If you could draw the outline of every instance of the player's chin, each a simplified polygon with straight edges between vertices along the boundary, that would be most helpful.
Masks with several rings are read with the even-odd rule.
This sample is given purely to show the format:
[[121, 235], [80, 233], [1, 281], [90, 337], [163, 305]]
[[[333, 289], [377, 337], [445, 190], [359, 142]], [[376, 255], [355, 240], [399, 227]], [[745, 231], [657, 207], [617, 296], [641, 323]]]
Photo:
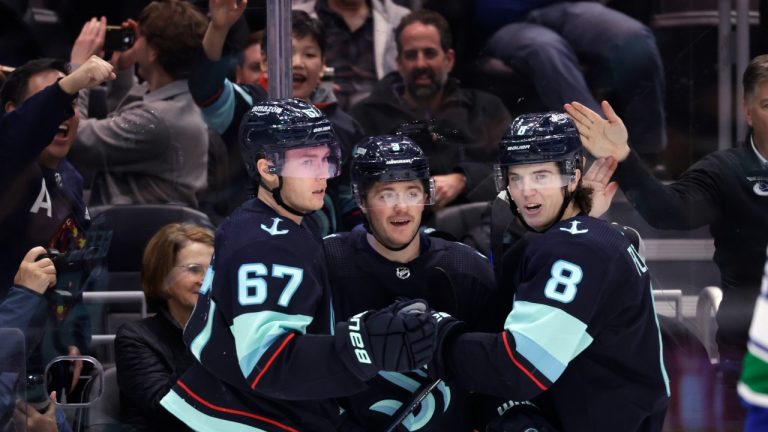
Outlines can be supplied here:
[[324, 191], [319, 191], [313, 192], [306, 203], [309, 211], [315, 211], [320, 209], [323, 207], [324, 203], [325, 192]]
[[525, 215], [524, 215], [523, 219], [524, 219], [527, 225], [534, 229], [538, 231], [540, 231], [547, 225], [543, 223], [544, 218], [538, 217], [533, 217]]

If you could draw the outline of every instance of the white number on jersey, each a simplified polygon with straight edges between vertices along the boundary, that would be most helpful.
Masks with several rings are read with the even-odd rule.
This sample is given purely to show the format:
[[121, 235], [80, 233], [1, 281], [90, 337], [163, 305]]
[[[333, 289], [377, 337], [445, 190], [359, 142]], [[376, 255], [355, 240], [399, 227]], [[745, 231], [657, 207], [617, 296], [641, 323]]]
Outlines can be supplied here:
[[565, 303], [570, 303], [575, 297], [578, 291], [577, 284], [583, 279], [583, 273], [581, 267], [568, 261], [562, 260], [558, 260], [553, 265], [551, 269], [551, 278], [547, 281], [544, 292], [545, 296], [550, 299]]
[[[263, 304], [267, 298], [267, 281], [263, 278], [269, 275], [267, 267], [261, 263], [253, 263], [251, 264], [242, 264], [238, 271], [238, 299], [241, 305], [246, 306]], [[274, 264], [272, 267], [271, 277], [283, 279], [286, 276], [290, 276], [278, 299], [277, 304], [286, 308], [303, 280], [303, 269], [278, 264]]]

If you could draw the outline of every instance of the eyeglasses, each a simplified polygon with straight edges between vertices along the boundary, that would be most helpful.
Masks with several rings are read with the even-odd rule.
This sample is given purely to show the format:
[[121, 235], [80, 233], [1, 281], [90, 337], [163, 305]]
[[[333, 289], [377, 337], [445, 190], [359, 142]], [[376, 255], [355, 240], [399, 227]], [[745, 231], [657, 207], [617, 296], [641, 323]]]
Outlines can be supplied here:
[[208, 265], [196, 264], [192, 264], [178, 265], [174, 267], [182, 268], [188, 273], [197, 276], [202, 276], [206, 273], [208, 269]]

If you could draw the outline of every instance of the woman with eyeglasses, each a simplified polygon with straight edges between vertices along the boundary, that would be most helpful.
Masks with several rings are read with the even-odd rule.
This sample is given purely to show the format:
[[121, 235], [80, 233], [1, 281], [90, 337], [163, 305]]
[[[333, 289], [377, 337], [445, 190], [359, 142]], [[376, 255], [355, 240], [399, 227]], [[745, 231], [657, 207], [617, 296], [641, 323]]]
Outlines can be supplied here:
[[143, 289], [149, 305], [157, 311], [155, 315], [138, 321], [124, 324], [118, 331], [115, 341], [117, 376], [120, 389], [122, 423], [133, 425], [138, 431], [188, 431], [187, 427], [164, 409], [159, 402], [194, 359], [182, 340], [183, 329], [192, 313], [213, 253], [214, 236], [210, 230], [195, 225], [174, 223], [161, 228], [149, 241], [143, 254], [142, 281]]

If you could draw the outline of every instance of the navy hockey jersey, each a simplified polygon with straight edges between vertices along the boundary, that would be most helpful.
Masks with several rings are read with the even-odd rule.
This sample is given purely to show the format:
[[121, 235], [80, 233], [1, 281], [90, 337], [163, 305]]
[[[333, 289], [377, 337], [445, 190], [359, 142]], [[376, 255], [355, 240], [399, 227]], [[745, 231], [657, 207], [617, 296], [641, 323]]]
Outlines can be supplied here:
[[181, 378], [160, 404], [197, 431], [333, 431], [338, 421], [339, 406], [330, 398], [352, 394], [366, 386], [343, 366], [336, 353], [332, 334], [335, 322], [327, 280], [322, 244], [304, 223], [300, 226], [278, 214], [258, 199], [252, 199], [238, 208], [217, 231], [213, 260], [203, 283], [195, 309], [183, 336], [197, 361]]
[[669, 385], [662, 359], [662, 348], [648, 268], [630, 242], [606, 222], [583, 215], [556, 223], [542, 235], [532, 239], [522, 254], [513, 308], [508, 315], [502, 332], [495, 334], [466, 333], [456, 338], [443, 353], [448, 375], [469, 390], [517, 400], [527, 400], [535, 396], [556, 414], [564, 431], [660, 431], [669, 399]]
[[[366, 230], [360, 226], [351, 232], [331, 235], [324, 239], [335, 310], [338, 319], [343, 320], [361, 311], [386, 307], [400, 297], [424, 299], [434, 308], [451, 314], [465, 321], [470, 329], [476, 331], [494, 331], [503, 323], [504, 316], [493, 316], [491, 307], [495, 293], [495, 283], [491, 265], [485, 257], [466, 245], [420, 234], [420, 252], [418, 257], [407, 263], [399, 263], [388, 260], [373, 249], [368, 242]], [[341, 401], [346, 410], [343, 431], [380, 431], [392, 422], [392, 416], [402, 405], [412, 400], [416, 391], [420, 386], [433, 380], [422, 369], [408, 373], [382, 372], [368, 383], [370, 388]], [[473, 430], [471, 400], [466, 392], [442, 381], [402, 423], [406, 430], [415, 431], [467, 432]], [[445, 269], [453, 288], [435, 267]]]

